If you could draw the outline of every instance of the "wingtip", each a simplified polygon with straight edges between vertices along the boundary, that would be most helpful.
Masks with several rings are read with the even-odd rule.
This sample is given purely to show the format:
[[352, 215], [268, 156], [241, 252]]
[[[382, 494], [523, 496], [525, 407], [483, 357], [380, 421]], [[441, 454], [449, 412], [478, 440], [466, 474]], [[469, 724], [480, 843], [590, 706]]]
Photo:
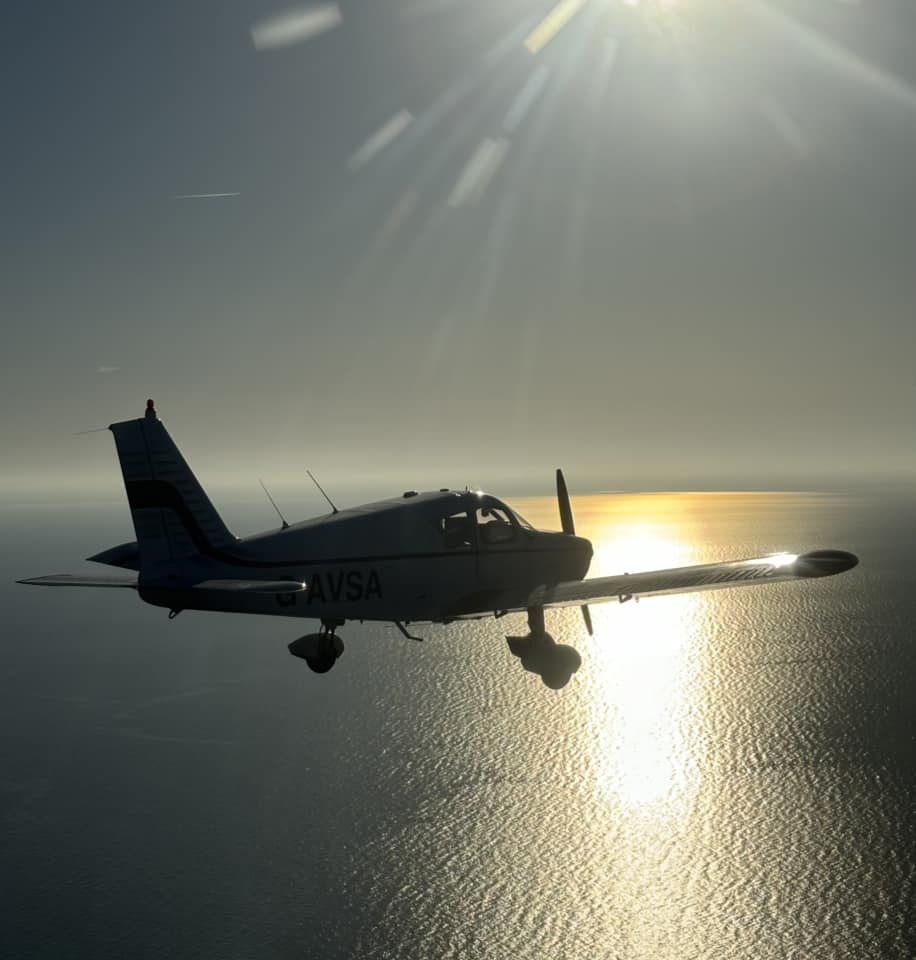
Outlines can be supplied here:
[[858, 565], [859, 559], [855, 554], [846, 551], [831, 549], [811, 551], [799, 556], [795, 565], [802, 571], [804, 576], [816, 578], [835, 575], [848, 571]]

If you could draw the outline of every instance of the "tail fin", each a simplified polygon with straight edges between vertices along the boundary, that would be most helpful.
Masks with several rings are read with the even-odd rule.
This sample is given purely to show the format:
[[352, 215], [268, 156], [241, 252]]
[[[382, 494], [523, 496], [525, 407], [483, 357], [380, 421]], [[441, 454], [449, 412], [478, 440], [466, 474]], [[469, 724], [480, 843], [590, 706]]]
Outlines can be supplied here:
[[149, 400], [144, 418], [111, 424], [110, 429], [114, 435], [128, 500], [137, 537], [142, 565], [184, 558], [202, 553], [211, 553], [234, 543], [235, 539], [226, 527], [155, 412], [153, 401]]

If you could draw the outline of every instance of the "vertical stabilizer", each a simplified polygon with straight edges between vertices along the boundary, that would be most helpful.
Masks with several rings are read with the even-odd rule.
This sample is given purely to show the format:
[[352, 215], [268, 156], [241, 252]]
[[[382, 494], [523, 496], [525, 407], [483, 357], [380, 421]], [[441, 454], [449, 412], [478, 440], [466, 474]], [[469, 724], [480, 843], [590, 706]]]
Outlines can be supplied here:
[[110, 429], [114, 435], [140, 552], [141, 565], [176, 560], [202, 553], [208, 554], [234, 543], [235, 539], [228, 530], [157, 415], [152, 400], [148, 400], [144, 418], [111, 424]]

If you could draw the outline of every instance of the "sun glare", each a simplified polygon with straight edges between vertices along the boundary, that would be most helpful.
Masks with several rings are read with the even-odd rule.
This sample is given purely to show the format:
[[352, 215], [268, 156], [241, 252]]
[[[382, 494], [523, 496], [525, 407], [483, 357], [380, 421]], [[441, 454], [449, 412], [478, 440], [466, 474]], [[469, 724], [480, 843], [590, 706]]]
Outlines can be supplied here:
[[[578, 673], [584, 709], [588, 714], [597, 787], [609, 802], [647, 816], [670, 816], [688, 801], [691, 786], [696, 782], [700, 745], [690, 742], [696, 691], [701, 687], [696, 676], [699, 660], [693, 655], [707, 599], [697, 594], [593, 606], [595, 638], [579, 647], [588, 655], [588, 668]], [[601, 576], [703, 562], [697, 544], [703, 542], [695, 520], [695, 500], [689, 494], [605, 495], [578, 498], [573, 502], [578, 531], [592, 540], [595, 555], [588, 576]], [[555, 526], [556, 503], [541, 499], [524, 503], [524, 510], [538, 525]]]
[[[697, 597], [675, 596], [595, 609], [597, 643], [593, 650], [593, 669], [589, 672], [591, 724], [599, 789], [610, 799], [649, 812], [658, 805], [669, 806], [684, 794], [690, 777], [684, 758], [696, 755], [685, 743], [691, 684], [689, 651], [697, 605]], [[595, 547], [593, 576], [684, 565], [697, 560], [684, 529], [690, 525], [682, 496], [661, 495], [646, 497], [617, 497], [603, 505], [612, 508], [608, 516], [602, 509], [590, 512], [597, 525], [590, 531]]]
[[769, 556], [768, 561], [775, 567], [782, 567], [790, 565], [798, 559], [798, 555], [787, 553], [782, 553]]

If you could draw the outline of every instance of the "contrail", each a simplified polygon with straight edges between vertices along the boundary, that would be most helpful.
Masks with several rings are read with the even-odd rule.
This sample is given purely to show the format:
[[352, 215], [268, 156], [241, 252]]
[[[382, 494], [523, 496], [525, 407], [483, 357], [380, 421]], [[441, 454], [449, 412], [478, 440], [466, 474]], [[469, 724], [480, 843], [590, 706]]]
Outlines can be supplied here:
[[242, 194], [239, 192], [223, 192], [221, 193], [203, 193], [195, 194], [173, 195], [172, 200], [183, 200], [206, 199], [236, 197]]

